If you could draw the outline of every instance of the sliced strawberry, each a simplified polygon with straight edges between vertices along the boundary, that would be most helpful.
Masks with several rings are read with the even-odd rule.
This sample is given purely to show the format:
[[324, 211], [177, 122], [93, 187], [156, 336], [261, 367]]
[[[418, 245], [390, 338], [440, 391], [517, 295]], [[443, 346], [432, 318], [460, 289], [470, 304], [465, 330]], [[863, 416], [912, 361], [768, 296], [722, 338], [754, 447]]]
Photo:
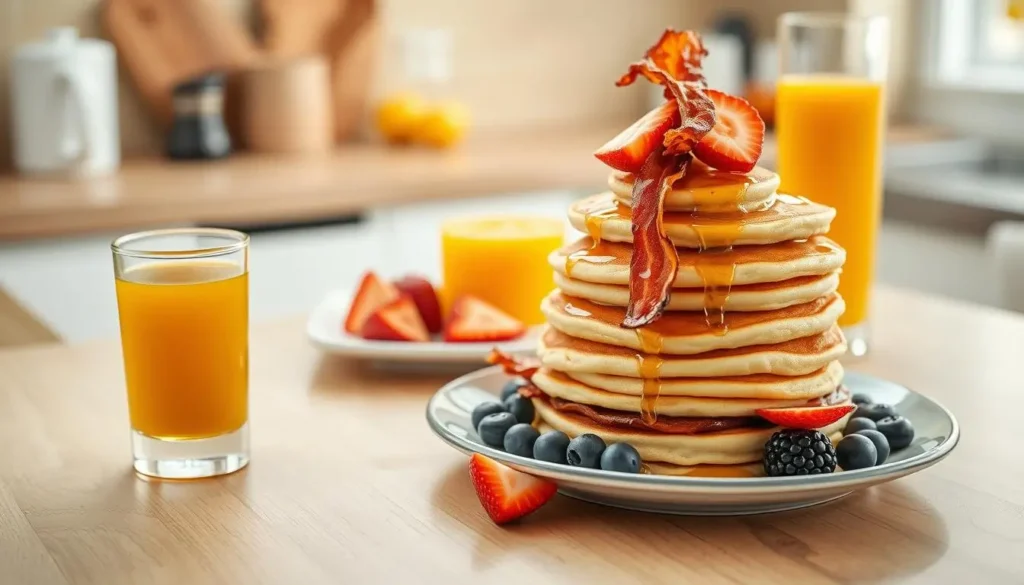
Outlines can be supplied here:
[[526, 326], [521, 322], [497, 308], [475, 297], [467, 295], [455, 300], [450, 317], [443, 334], [444, 341], [453, 342], [481, 342], [512, 340], [525, 334]]
[[786, 428], [803, 429], [818, 429], [834, 423], [853, 411], [856, 407], [850, 403], [845, 405], [805, 407], [759, 409], [755, 411], [757, 415], [775, 424]]
[[344, 323], [344, 330], [352, 334], [358, 334], [362, 329], [365, 322], [369, 316], [385, 305], [397, 299], [400, 295], [399, 291], [389, 283], [383, 280], [371, 270], [363, 275], [356, 293], [352, 301], [348, 314]]
[[436, 291], [432, 284], [422, 276], [408, 275], [392, 283], [402, 293], [410, 296], [414, 302], [427, 329], [431, 333], [437, 333], [441, 331], [443, 322], [441, 309]]
[[400, 341], [414, 341], [423, 342], [428, 341], [429, 337], [427, 330], [412, 298], [406, 295], [402, 295], [394, 301], [382, 307], [367, 319], [360, 334], [366, 339], [373, 340]]
[[661, 146], [665, 135], [668, 130], [681, 124], [679, 110], [674, 100], [669, 100], [649, 112], [600, 148], [594, 153], [597, 158], [612, 168], [627, 172], [637, 172], [651, 153]]
[[748, 172], [754, 168], [762, 152], [765, 129], [764, 122], [755, 108], [746, 100], [709, 88], [706, 92], [714, 103], [716, 118], [715, 126], [702, 140], [695, 145], [693, 152], [698, 159], [710, 166], [723, 171]]
[[478, 453], [473, 453], [470, 462], [470, 475], [477, 494], [482, 505], [492, 520], [497, 524], [503, 524], [527, 515], [538, 509], [555, 495], [557, 488], [556, 484], [512, 469]]

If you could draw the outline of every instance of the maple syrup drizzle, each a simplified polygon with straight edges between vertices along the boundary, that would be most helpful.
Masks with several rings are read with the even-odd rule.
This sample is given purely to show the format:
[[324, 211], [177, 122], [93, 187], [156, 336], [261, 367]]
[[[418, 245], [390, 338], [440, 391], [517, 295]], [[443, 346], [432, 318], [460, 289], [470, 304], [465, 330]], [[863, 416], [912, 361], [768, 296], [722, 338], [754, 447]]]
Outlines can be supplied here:
[[657, 403], [661, 390], [661, 382], [660, 371], [664, 360], [658, 355], [662, 352], [663, 340], [661, 335], [654, 331], [643, 328], [635, 329], [641, 352], [635, 355], [641, 379], [643, 383], [640, 408], [641, 420], [648, 424], [653, 424], [657, 419]]
[[[736, 265], [735, 258], [732, 254], [734, 242], [738, 239], [742, 228], [742, 221], [717, 224], [699, 224], [699, 213], [693, 212], [694, 222], [692, 226], [697, 236], [700, 246], [694, 262], [694, 268], [702, 282], [704, 290], [704, 300], [702, 304], [707, 326], [717, 335], [725, 335], [728, 331], [725, 309], [735, 277]], [[743, 198], [750, 181], [746, 177], [738, 178], [734, 177], [731, 183], [724, 177], [717, 177], [713, 187], [705, 190], [693, 190], [697, 208], [701, 207], [698, 196], [715, 197], [715, 188], [722, 189], [729, 188], [732, 201], [730, 212], [745, 213]]]
[[572, 273], [573, 269], [580, 260], [592, 253], [595, 252], [602, 242], [601, 236], [604, 222], [609, 218], [616, 217], [619, 213], [620, 204], [613, 201], [611, 206], [594, 209], [583, 209], [585, 228], [592, 241], [591, 247], [587, 250], [580, 250], [572, 253], [567, 256], [565, 262], [565, 271], [567, 276], [572, 277]]

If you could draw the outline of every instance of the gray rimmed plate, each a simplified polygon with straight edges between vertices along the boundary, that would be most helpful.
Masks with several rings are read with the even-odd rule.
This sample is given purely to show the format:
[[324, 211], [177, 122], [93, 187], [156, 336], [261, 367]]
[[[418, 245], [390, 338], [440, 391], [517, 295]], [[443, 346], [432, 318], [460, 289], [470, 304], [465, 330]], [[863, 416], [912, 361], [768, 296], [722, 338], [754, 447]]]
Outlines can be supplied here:
[[564, 495], [606, 505], [651, 512], [699, 515], [735, 515], [781, 511], [818, 504], [847, 495], [855, 490], [890, 481], [927, 468], [948, 455], [959, 440], [959, 427], [952, 414], [935, 401], [897, 384], [862, 374], [847, 372], [844, 382], [852, 393], [865, 393], [874, 401], [893, 404], [899, 413], [909, 419], [915, 427], [915, 439], [909, 447], [893, 453], [885, 464], [864, 470], [844, 471], [826, 475], [778, 478], [700, 478], [626, 474], [559, 465], [508, 454], [483, 444], [472, 427], [470, 416], [474, 407], [483, 401], [493, 401], [509, 378], [497, 367], [489, 367], [463, 376], [442, 387], [429, 401], [426, 416], [431, 429], [447, 443], [467, 454], [478, 452], [526, 473], [555, 481]]

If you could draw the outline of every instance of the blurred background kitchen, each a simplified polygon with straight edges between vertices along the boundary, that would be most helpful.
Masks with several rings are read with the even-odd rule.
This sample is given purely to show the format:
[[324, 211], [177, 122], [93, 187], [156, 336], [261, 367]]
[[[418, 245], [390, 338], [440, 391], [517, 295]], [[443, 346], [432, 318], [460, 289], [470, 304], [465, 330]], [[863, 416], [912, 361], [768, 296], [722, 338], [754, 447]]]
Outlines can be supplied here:
[[[55, 338], [73, 342], [118, 334], [109, 244], [113, 237], [146, 227], [213, 224], [252, 232], [251, 300], [253, 321], [309, 311], [330, 289], [350, 286], [365, 268], [440, 276], [438, 223], [447, 216], [485, 212], [530, 212], [561, 218], [572, 198], [603, 187], [607, 171], [590, 153], [651, 107], [656, 97], [646, 83], [619, 90], [612, 83], [665, 27], [703, 30], [711, 53], [704, 66], [712, 86], [747, 96], [771, 123], [777, 17], [788, 10], [823, 10], [888, 15], [892, 21], [884, 211], [878, 280], [885, 283], [992, 306], [1024, 310], [1024, 231], [1014, 221], [1024, 216], [1024, 11], [1016, 0], [560, 0], [0, 0], [0, 344]], [[774, 155], [770, 138], [761, 165], [772, 168]], [[428, 121], [410, 131], [408, 118]]]

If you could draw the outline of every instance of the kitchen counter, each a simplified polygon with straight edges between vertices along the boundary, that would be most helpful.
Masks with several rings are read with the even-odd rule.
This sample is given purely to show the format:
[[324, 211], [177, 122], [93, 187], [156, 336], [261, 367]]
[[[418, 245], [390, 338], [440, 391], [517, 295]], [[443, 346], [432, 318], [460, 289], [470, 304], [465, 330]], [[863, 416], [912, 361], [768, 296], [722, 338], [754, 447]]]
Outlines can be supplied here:
[[249, 224], [314, 221], [405, 202], [554, 189], [597, 189], [605, 184], [607, 169], [591, 155], [595, 149], [621, 130], [619, 126], [582, 130], [547, 130], [478, 137], [450, 152], [415, 148], [388, 148], [381, 145], [356, 145], [342, 148], [328, 155], [312, 157], [265, 156], [240, 154], [221, 161], [179, 163], [161, 159], [127, 161], [115, 176], [77, 181], [0, 177], [0, 241], [103, 231], [126, 231], [148, 226], [179, 224]]
[[560, 496], [520, 524], [502, 528], [492, 525], [475, 497], [464, 457], [432, 436], [423, 418], [427, 399], [450, 375], [402, 375], [320, 355], [303, 337], [303, 317], [253, 327], [251, 410], [253, 463], [246, 470], [220, 479], [190, 483], [139, 479], [131, 471], [120, 355], [116, 340], [69, 346], [51, 345], [0, 351], [0, 467], [0, 572], [8, 582], [21, 584], [336, 583], [823, 583], [1020, 583], [1024, 578], [1024, 557], [1018, 554], [1024, 533], [1024, 461], [1006, 431], [1017, 427], [1024, 404], [1016, 364], [1024, 337], [1024, 317], [883, 288], [877, 297], [874, 353], [849, 368], [889, 378], [932, 396], [958, 415], [963, 441], [946, 460], [920, 473], [812, 509], [744, 518], [682, 518], [610, 509]]

